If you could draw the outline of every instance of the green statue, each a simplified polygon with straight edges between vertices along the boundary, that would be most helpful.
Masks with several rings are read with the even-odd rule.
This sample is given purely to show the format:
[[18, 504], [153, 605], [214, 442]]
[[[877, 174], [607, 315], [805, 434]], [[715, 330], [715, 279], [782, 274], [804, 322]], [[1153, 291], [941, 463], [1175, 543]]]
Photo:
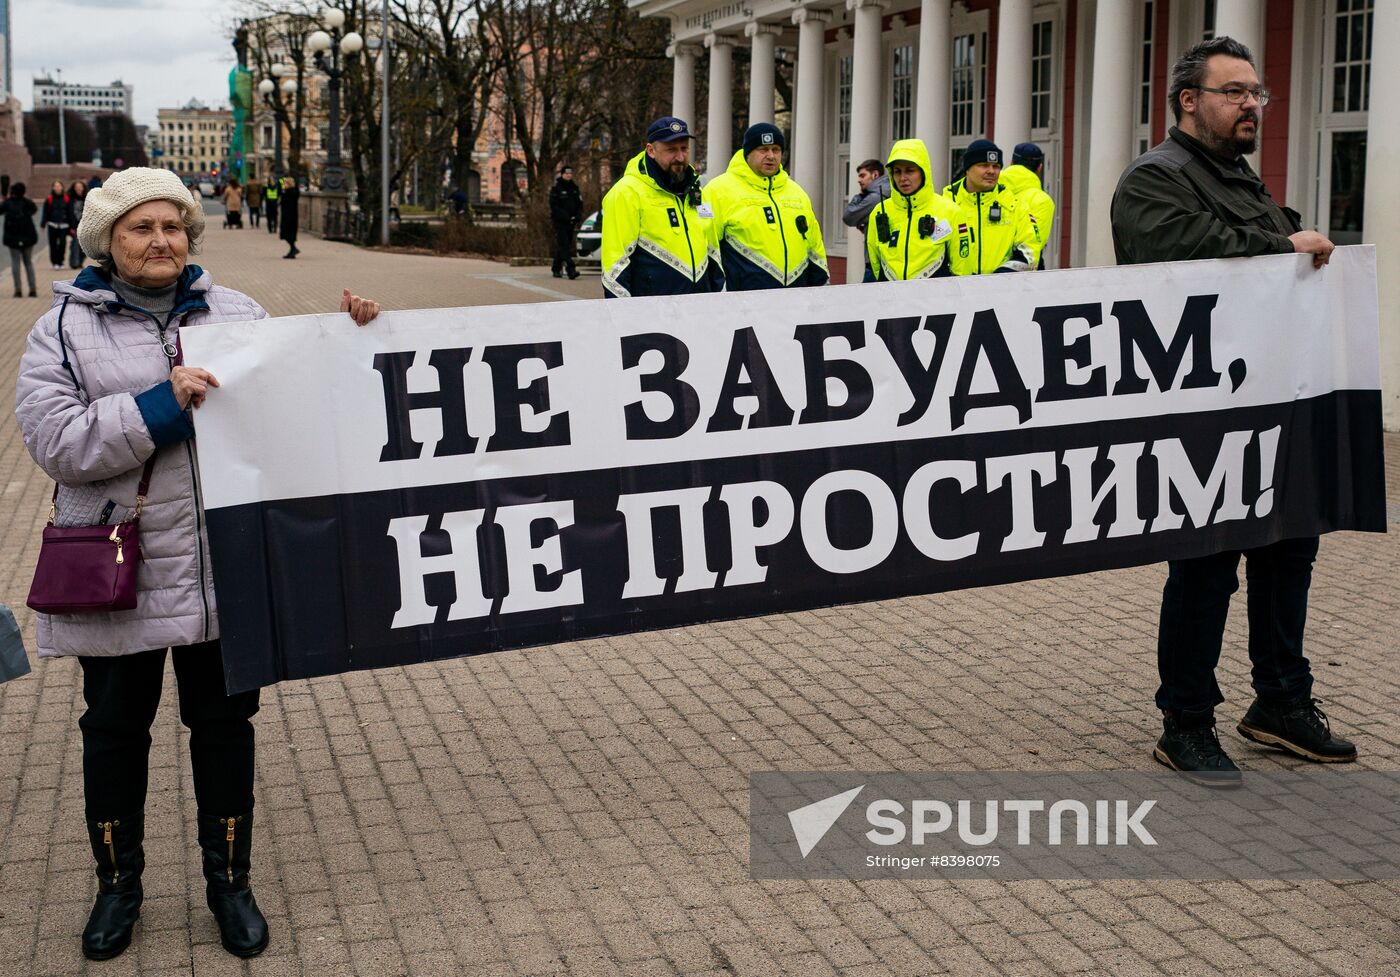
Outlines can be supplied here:
[[239, 27], [232, 42], [237, 55], [237, 63], [229, 75], [229, 100], [232, 113], [232, 131], [229, 143], [227, 162], [228, 173], [242, 184], [247, 182], [246, 168], [252, 148], [253, 77], [247, 66], [248, 54], [248, 33], [246, 24]]

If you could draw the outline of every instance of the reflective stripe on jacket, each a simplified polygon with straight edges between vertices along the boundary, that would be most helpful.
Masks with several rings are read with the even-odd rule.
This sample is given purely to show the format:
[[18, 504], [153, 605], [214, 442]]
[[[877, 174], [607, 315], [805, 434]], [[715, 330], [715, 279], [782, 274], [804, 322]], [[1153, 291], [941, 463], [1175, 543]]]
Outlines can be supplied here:
[[949, 247], [953, 275], [989, 274], [999, 271], [1032, 271], [1039, 256], [1031, 225], [1015, 194], [1006, 184], [999, 182], [993, 190], [982, 192], [972, 191], [961, 180], [945, 188], [943, 195], [959, 209], [956, 224], [957, 238]]
[[1022, 208], [1031, 224], [1032, 242], [1035, 249], [1035, 260], [1033, 267], [1041, 267], [1041, 255], [1051, 239], [1055, 209], [1054, 200], [1043, 188], [1040, 178], [1034, 171], [1020, 164], [1013, 164], [1002, 171], [1000, 181], [1015, 193]]
[[704, 189], [704, 201], [710, 208], [729, 291], [825, 285], [829, 278], [821, 231], [808, 195], [781, 167], [773, 177], [764, 177], [752, 170], [742, 150], [733, 155], [726, 172], [714, 178]]
[[[602, 203], [601, 265], [605, 298], [681, 294], [721, 291], [725, 282], [711, 220], [701, 216], [688, 191], [677, 195], [663, 188], [647, 170], [645, 150], [628, 162], [624, 175], [610, 188]], [[697, 186], [693, 168], [689, 186]]]
[[895, 142], [889, 157], [889, 163], [906, 162], [919, 166], [924, 176], [923, 184], [911, 196], [900, 193], [892, 173], [890, 177], [891, 196], [869, 213], [865, 245], [876, 281], [911, 280], [948, 274], [949, 244], [955, 229], [957, 210], [953, 204], [940, 196], [932, 181], [932, 168], [925, 144], [916, 138]]

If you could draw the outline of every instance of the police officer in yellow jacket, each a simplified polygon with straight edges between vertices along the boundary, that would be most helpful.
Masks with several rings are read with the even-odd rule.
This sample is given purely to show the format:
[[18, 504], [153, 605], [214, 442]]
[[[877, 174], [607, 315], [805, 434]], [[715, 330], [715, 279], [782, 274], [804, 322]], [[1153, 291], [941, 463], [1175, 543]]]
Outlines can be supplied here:
[[954, 276], [1032, 270], [1040, 254], [1035, 246], [1032, 226], [1015, 193], [999, 180], [1003, 162], [1002, 151], [990, 140], [978, 139], [969, 145], [963, 156], [964, 178], [948, 186], [943, 195], [957, 206], [959, 214], [955, 221], [956, 239], [950, 246], [950, 260]]
[[1044, 267], [1043, 252], [1050, 240], [1055, 210], [1055, 202], [1043, 188], [1043, 178], [1045, 158], [1043, 151], [1036, 143], [1027, 142], [1019, 144], [1013, 149], [1012, 164], [1001, 171], [1000, 182], [1012, 190], [1031, 224], [1037, 260], [1035, 266], [1039, 270]]
[[829, 278], [821, 231], [808, 195], [786, 172], [781, 164], [785, 142], [782, 132], [773, 124], [761, 123], [748, 127], [740, 150], [733, 155], [726, 172], [712, 179], [703, 190], [704, 205], [710, 209], [726, 279], [726, 288], [731, 291], [825, 285]]
[[949, 274], [949, 245], [953, 240], [958, 209], [937, 192], [927, 147], [920, 139], [907, 139], [895, 142], [888, 159], [891, 194], [869, 214], [866, 236], [867, 251], [874, 281], [897, 281], [945, 276]]
[[719, 292], [725, 284], [711, 220], [700, 212], [701, 194], [698, 176], [689, 162], [691, 136], [684, 121], [674, 117], [662, 117], [648, 127], [645, 150], [629, 161], [624, 174], [611, 188], [602, 201], [601, 265], [605, 298]]

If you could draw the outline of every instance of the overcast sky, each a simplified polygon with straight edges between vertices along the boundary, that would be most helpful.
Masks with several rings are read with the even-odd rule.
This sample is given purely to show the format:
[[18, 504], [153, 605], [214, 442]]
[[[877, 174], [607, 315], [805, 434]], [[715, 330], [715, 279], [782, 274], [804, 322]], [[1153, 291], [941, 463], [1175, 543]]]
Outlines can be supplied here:
[[61, 67], [65, 82], [107, 84], [119, 78], [134, 87], [134, 120], [139, 124], [156, 125], [158, 108], [177, 107], [196, 97], [207, 105], [227, 106], [227, 78], [235, 58], [226, 30], [231, 4], [221, 0], [10, 0], [13, 92], [27, 111], [33, 107], [33, 77]]

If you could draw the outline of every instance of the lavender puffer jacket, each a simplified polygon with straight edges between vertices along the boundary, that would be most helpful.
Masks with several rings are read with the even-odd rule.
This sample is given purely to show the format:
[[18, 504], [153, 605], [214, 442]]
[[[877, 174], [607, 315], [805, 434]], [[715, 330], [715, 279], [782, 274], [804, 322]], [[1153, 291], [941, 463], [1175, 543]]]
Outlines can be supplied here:
[[[175, 343], [182, 325], [267, 318], [267, 312], [245, 294], [213, 285], [210, 274], [190, 264], [180, 278], [174, 311], [158, 318], [120, 302], [104, 272], [89, 266], [72, 282], [55, 282], [55, 304], [33, 327], [19, 367], [15, 412], [29, 453], [58, 486], [56, 525], [69, 526], [97, 524], [109, 502], [116, 504], [108, 522], [129, 519], [144, 462], [155, 452], [156, 460], [141, 524], [143, 563], [138, 572], [138, 607], [128, 611], [71, 615], [38, 615], [38, 643], [40, 656], [114, 656], [211, 640], [219, 634], [190, 413], [180, 410], [168, 383], [172, 364], [162, 342]], [[73, 374], [64, 366], [64, 346]], [[58, 338], [61, 314], [63, 347]]]

